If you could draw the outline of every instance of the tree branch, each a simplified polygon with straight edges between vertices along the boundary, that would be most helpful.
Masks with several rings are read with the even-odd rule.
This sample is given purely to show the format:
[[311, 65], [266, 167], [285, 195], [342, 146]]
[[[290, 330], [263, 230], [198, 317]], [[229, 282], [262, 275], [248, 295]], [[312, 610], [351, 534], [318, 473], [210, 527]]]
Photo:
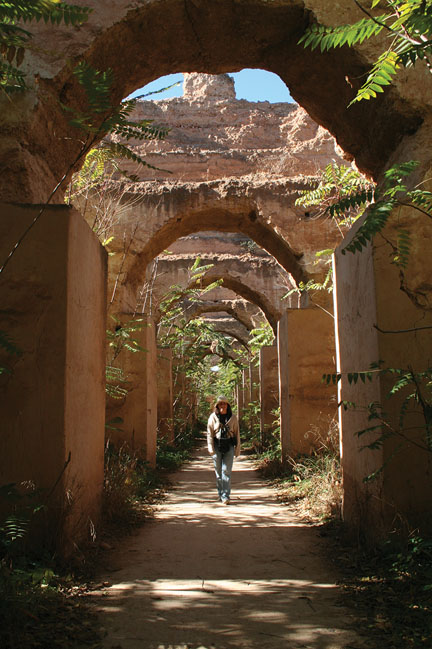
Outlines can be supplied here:
[[397, 330], [385, 330], [381, 329], [378, 325], [374, 324], [373, 326], [375, 329], [381, 333], [388, 334], [396, 334], [403, 333], [416, 332], [422, 330], [432, 329], [432, 325], [428, 326], [416, 327], [407, 329]]

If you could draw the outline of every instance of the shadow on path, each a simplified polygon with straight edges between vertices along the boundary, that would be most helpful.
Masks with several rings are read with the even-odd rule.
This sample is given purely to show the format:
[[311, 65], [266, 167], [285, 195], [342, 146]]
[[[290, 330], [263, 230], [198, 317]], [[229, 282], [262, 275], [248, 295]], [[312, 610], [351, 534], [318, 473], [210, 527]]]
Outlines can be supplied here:
[[355, 618], [338, 604], [339, 593], [333, 568], [323, 555], [322, 542], [314, 528], [299, 521], [290, 510], [276, 502], [275, 493], [260, 480], [250, 460], [241, 457], [234, 463], [232, 505], [225, 507], [218, 503], [212, 462], [203, 447], [173, 479], [174, 488], [159, 508], [154, 519], [144, 525], [135, 537], [126, 539], [111, 559], [111, 569], [101, 578], [113, 584], [106, 590], [93, 593], [106, 635], [103, 646], [107, 649], [175, 649], [184, 647], [270, 649], [359, 649], [366, 646], [354, 630]]

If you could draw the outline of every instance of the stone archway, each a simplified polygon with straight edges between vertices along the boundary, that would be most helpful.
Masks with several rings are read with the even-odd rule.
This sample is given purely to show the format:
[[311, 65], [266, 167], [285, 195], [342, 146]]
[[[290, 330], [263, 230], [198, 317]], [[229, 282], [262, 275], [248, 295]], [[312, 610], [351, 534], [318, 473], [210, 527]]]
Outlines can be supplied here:
[[224, 286], [260, 308], [274, 331], [277, 329], [277, 323], [280, 317], [280, 312], [276, 311], [269, 302], [264, 295], [246, 283], [239, 280], [238, 278], [227, 273], [221, 276], [216, 270], [213, 274], [209, 274], [202, 279], [202, 285], [203, 287], [207, 286], [217, 279], [222, 277]]
[[221, 317], [210, 319], [202, 318], [207, 322], [212, 325], [215, 331], [232, 338], [240, 344], [245, 350], [249, 350], [248, 343], [248, 335], [249, 333], [246, 327], [235, 318], [231, 317], [225, 317], [221, 316]]
[[[293, 96], [313, 118], [331, 131], [345, 151], [354, 157], [361, 168], [376, 175], [383, 168], [403, 137], [412, 134], [421, 123], [423, 108], [407, 90], [405, 99], [403, 85], [389, 91], [371, 106], [355, 106], [347, 112], [346, 108], [367, 68], [366, 56], [352, 49], [322, 53], [305, 49], [297, 43], [305, 27], [317, 17], [327, 23], [341, 21], [341, 7], [330, 7], [322, 0], [285, 0], [275, 3], [259, 0], [242, 1], [216, 0], [209, 6], [206, 1], [159, 0], [131, 9], [129, 0], [120, 0], [108, 13], [102, 0], [88, 0], [87, 5], [94, 9], [89, 22], [74, 33], [66, 27], [59, 27], [54, 38], [50, 29], [49, 40], [54, 54], [47, 53], [43, 45], [47, 40], [47, 27], [41, 25], [34, 27], [34, 51], [29, 62], [30, 74], [38, 75], [38, 82], [20, 107], [20, 125], [14, 137], [10, 137], [10, 124], [5, 125], [8, 135], [0, 162], [2, 183], [0, 189], [0, 198], [34, 202], [43, 201], [75, 158], [79, 145], [64, 116], [59, 101], [72, 105], [82, 105], [83, 98], [77, 87], [69, 61], [83, 58], [98, 69], [112, 68], [114, 75], [113, 99], [119, 100], [133, 90], [158, 77], [171, 72], [196, 71], [219, 73], [249, 67], [259, 67], [277, 73], [289, 87]], [[358, 10], [346, 1], [343, 5], [344, 18], [348, 21], [358, 16]], [[17, 182], [18, 171], [22, 182]]]
[[[300, 263], [301, 254], [294, 254], [285, 240], [270, 226], [265, 223], [263, 218], [253, 209], [242, 201], [227, 201], [225, 206], [218, 200], [214, 207], [209, 203], [203, 208], [178, 211], [167, 220], [156, 232], [144, 246], [134, 260], [123, 283], [128, 291], [133, 287], [138, 290], [142, 276], [142, 269], [181, 236], [204, 230], [216, 230], [220, 232], [240, 232], [245, 234], [266, 250], [277, 260], [284, 270], [292, 276], [296, 283], [306, 278]], [[190, 197], [191, 202], [196, 202], [196, 193], [192, 187]]]
[[249, 331], [258, 326], [258, 322], [264, 321], [264, 315], [259, 307], [254, 307], [250, 302], [243, 299], [220, 299], [208, 300], [202, 299], [197, 302], [184, 302], [184, 310], [188, 317], [198, 317], [202, 315], [207, 315], [220, 312], [226, 313], [236, 319]]
[[[199, 280], [199, 287], [204, 289], [216, 281], [222, 280], [221, 288], [214, 291], [230, 290], [261, 309], [274, 331], [284, 309], [290, 306], [295, 307], [299, 306], [298, 297], [283, 299], [292, 284], [292, 280], [289, 275], [285, 273], [273, 259], [256, 257], [246, 254], [244, 256], [224, 255], [221, 258], [205, 254], [200, 258], [202, 264], [210, 266]], [[171, 285], [182, 285], [186, 288], [197, 288], [196, 284], [190, 284], [189, 269], [195, 258], [188, 255], [178, 255], [158, 258], [158, 276], [152, 285], [153, 303], [153, 308], [157, 309], [159, 303]], [[217, 301], [220, 296], [216, 294], [211, 298]]]
[[[31, 85], [37, 75], [37, 84], [26, 95], [16, 98], [14, 105], [2, 98], [2, 149], [0, 153], [0, 195], [2, 199], [32, 203], [43, 202], [62, 176], [69, 173], [79, 147], [77, 134], [70, 127], [60, 105], [83, 106], [83, 98], [76, 85], [68, 60], [86, 59], [97, 68], [112, 67], [114, 72], [113, 98], [118, 101], [131, 90], [167, 72], [182, 71], [219, 72], [257, 66], [276, 72], [288, 84], [294, 97], [320, 123], [330, 129], [346, 152], [355, 158], [361, 168], [377, 176], [392, 162], [416, 158], [423, 160], [418, 179], [423, 180], [430, 165], [428, 149], [431, 139], [431, 102], [422, 83], [422, 72], [417, 72], [412, 85], [405, 77], [375, 102], [345, 110], [373, 55], [367, 48], [359, 51], [348, 49], [327, 53], [305, 51], [297, 43], [304, 26], [316, 16], [325, 23], [340, 22], [342, 13], [347, 23], [358, 15], [348, 0], [332, 7], [323, 0], [282, 0], [274, 4], [263, 0], [215, 0], [210, 7], [206, 1], [158, 0], [130, 10], [130, 1], [120, 0], [109, 14], [100, 0], [89, 0], [88, 4], [96, 10], [88, 25], [73, 33], [62, 27], [50, 41], [53, 53], [45, 51], [47, 28], [41, 25], [35, 28], [34, 49], [27, 59]], [[339, 291], [342, 306], [349, 306], [338, 321], [344, 327], [345, 345], [341, 346], [347, 363], [363, 361], [359, 356], [350, 356], [352, 322], [359, 331], [359, 347], [383, 349], [391, 362], [396, 356], [398, 366], [404, 364], [411, 342], [404, 338], [397, 351], [373, 329], [378, 315], [410, 327], [419, 314], [398, 295], [398, 278], [386, 270], [384, 264], [379, 268], [391, 284], [391, 299], [385, 293], [382, 282], [376, 296], [370, 298], [365, 322], [358, 320], [359, 305], [357, 292], [340, 282]], [[360, 515], [366, 510], [370, 498], [382, 498], [374, 513], [381, 523], [386, 518], [385, 504], [389, 499], [408, 513], [412, 504], [418, 505], [420, 517], [428, 503], [418, 498], [416, 488], [410, 492], [410, 500], [401, 496], [393, 474], [388, 491], [365, 494], [356, 449], [350, 449], [345, 482], [350, 491], [352, 509], [348, 511], [351, 520], [360, 517], [360, 524], [367, 525]], [[91, 245], [80, 246], [73, 237], [73, 212], [67, 212], [68, 223], [61, 235], [68, 271], [87, 254]], [[297, 280], [301, 275], [294, 247], [288, 246], [278, 258]], [[78, 403], [86, 403], [87, 396], [75, 381], [73, 399], [65, 399], [66, 409], [80, 410]], [[72, 306], [88, 304], [90, 291], [84, 295], [81, 285], [64, 283], [72, 288]], [[102, 388], [103, 345], [99, 344], [97, 370], [86, 367]], [[60, 248], [52, 237], [55, 228], [42, 231], [43, 243], [49, 242], [58, 261]], [[72, 351], [78, 340], [70, 337], [70, 321], [62, 329], [64, 347]], [[355, 263], [347, 270], [340, 265], [356, 287], [359, 281]], [[374, 260], [369, 258], [368, 277], [373, 289], [378, 278], [371, 269]], [[240, 214], [244, 223], [254, 222], [253, 211], [246, 209]], [[76, 309], [74, 323], [81, 334], [83, 323], [80, 312]], [[97, 281], [102, 284], [104, 260], [99, 256]], [[426, 263], [418, 274], [420, 287], [429, 268]], [[265, 223], [261, 223], [257, 240], [266, 240]], [[55, 449], [61, 465], [65, 448], [63, 443]], [[86, 288], [97, 282], [89, 267]], [[143, 34], [156, 35], [163, 29], [165, 38], [143, 38]], [[419, 343], [416, 358], [424, 359], [424, 350]], [[103, 330], [103, 316], [99, 310], [98, 329]], [[69, 426], [71, 439], [75, 440], [77, 428]], [[279, 240], [270, 238], [269, 244], [278, 249]], [[56, 272], [60, 275], [66, 265], [60, 261]], [[60, 316], [63, 325], [69, 313], [66, 309]], [[416, 244], [428, 238], [416, 233]], [[3, 211], [9, 217], [13, 210], [8, 205]], [[224, 219], [224, 213], [215, 211], [214, 216]], [[411, 458], [411, 468], [416, 469], [416, 458]], [[28, 208], [22, 219], [27, 224]], [[55, 301], [58, 292], [48, 296]], [[127, 47], [129, 56], [121, 56]], [[43, 290], [38, 296], [46, 300]], [[91, 508], [98, 506], [93, 498]], [[87, 428], [82, 421], [80, 431]]]

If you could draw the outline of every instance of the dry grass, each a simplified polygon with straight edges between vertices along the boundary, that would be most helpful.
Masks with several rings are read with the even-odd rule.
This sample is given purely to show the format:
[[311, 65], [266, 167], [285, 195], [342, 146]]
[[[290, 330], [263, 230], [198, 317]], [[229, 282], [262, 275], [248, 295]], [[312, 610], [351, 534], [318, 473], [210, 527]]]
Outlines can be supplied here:
[[103, 501], [103, 513], [104, 527], [112, 528], [118, 527], [123, 528], [140, 522], [147, 517], [153, 514], [152, 504], [160, 498], [162, 487], [162, 481], [158, 475], [138, 453], [124, 445], [117, 448], [108, 441], [105, 451], [105, 467]]
[[314, 521], [325, 521], [339, 519], [341, 514], [342, 492], [339, 447], [339, 430], [336, 420], [330, 420], [328, 428], [328, 433], [325, 438], [315, 430], [311, 430], [309, 435], [314, 444], [316, 450], [310, 455], [291, 458], [283, 465], [280, 460], [264, 458], [258, 465], [264, 476], [273, 480], [278, 492], [278, 497], [282, 503], [296, 504], [296, 508], [300, 515]]

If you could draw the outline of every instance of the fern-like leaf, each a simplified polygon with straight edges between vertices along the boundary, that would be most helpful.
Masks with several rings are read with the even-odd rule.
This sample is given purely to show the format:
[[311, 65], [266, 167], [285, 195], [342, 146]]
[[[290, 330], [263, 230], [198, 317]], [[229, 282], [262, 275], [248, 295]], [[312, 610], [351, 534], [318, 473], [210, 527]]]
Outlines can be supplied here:
[[426, 212], [432, 216], [432, 192], [417, 189], [407, 193], [407, 197], [412, 204], [419, 207]]
[[[376, 97], [378, 93], [384, 92], [385, 87], [391, 84], [396, 73], [401, 66], [407, 67], [413, 65], [418, 61], [426, 60], [430, 73], [432, 68], [429, 58], [432, 53], [432, 5], [430, 0], [408, 0], [404, 2], [400, 2], [393, 0], [385, 0], [386, 13], [378, 17], [370, 16], [353, 24], [332, 27], [316, 24], [309, 27], [301, 38], [299, 42], [312, 49], [319, 47], [322, 51], [346, 45], [351, 47], [379, 34], [385, 28], [392, 39], [391, 45], [378, 57], [366, 81], [349, 105]], [[371, 9], [375, 9], [381, 3], [377, 0], [372, 2]], [[368, 9], [362, 8], [367, 13]]]
[[82, 60], [74, 69], [74, 73], [85, 92], [88, 105], [89, 106], [90, 116], [83, 114], [81, 118], [82, 123], [87, 118], [91, 125], [94, 120], [94, 116], [105, 113], [111, 109], [111, 101], [110, 97], [113, 80], [113, 73], [111, 69], [104, 71], [96, 70]]
[[25, 81], [25, 75], [16, 67], [8, 63], [0, 61], [0, 88], [8, 94], [21, 91], [27, 87]]
[[[303, 44], [305, 48], [310, 46], [313, 51], [318, 47], [323, 52], [333, 48], [340, 47], [345, 45], [352, 46], [380, 33], [384, 27], [384, 24], [379, 24], [371, 19], [362, 19], [356, 23], [333, 27], [329, 27], [318, 24], [311, 25], [297, 43]], [[385, 14], [376, 20], [384, 23], [386, 19]]]
[[120, 143], [115, 143], [113, 142], [106, 145], [111, 151], [114, 155], [120, 158], [127, 159], [132, 161], [143, 166], [159, 171], [163, 171], [166, 173], [173, 173], [170, 171], [161, 169], [149, 163], [143, 158], [136, 154], [128, 147]]
[[8, 94], [26, 89], [25, 77], [18, 69], [24, 59], [25, 51], [32, 37], [31, 32], [16, 23], [23, 23], [44, 20], [53, 24], [79, 25], [86, 21], [92, 9], [69, 4], [55, 0], [9, 0], [0, 3], [0, 88]]
[[384, 86], [390, 85], [399, 67], [399, 57], [397, 53], [389, 49], [382, 54], [374, 65], [366, 81], [357, 93], [354, 99], [347, 105], [349, 106], [364, 99], [376, 98], [377, 94], [384, 92]]
[[9, 354], [18, 356], [22, 354], [22, 350], [13, 342], [9, 335], [5, 332], [0, 330], [0, 347], [4, 350]]
[[[321, 173], [317, 186], [300, 192], [300, 196], [296, 201], [296, 205], [301, 205], [306, 207], [317, 206], [325, 213], [329, 213], [333, 217], [338, 218], [340, 225], [351, 225], [363, 212], [367, 204], [373, 200], [375, 185], [353, 168], [343, 165], [339, 166], [334, 163], [329, 163]], [[340, 222], [342, 216], [344, 220]]]
[[38, 22], [42, 19], [47, 23], [58, 24], [63, 22], [67, 25], [78, 25], [87, 21], [89, 16], [93, 9], [86, 7], [76, 5], [72, 5], [65, 2], [59, 2], [56, 0], [9, 0], [0, 3], [0, 22], [12, 22], [16, 21], [29, 22], [34, 20]]
[[411, 239], [410, 234], [407, 230], [399, 229], [397, 237], [397, 252], [393, 258], [393, 263], [398, 266], [405, 269], [408, 265], [411, 247]]
[[382, 201], [369, 207], [369, 211], [366, 216], [364, 221], [354, 236], [350, 243], [345, 246], [341, 251], [344, 255], [347, 251], [353, 253], [363, 250], [376, 234], [383, 229], [395, 204], [394, 201]]

